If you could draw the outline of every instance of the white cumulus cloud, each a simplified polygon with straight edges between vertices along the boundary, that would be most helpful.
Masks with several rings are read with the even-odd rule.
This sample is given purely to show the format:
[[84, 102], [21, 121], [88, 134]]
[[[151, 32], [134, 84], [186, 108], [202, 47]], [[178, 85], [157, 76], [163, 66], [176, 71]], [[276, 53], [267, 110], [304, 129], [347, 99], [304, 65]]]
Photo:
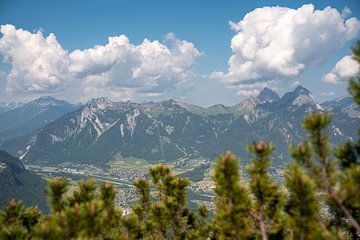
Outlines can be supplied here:
[[193, 68], [197, 58], [202, 55], [191, 42], [177, 39], [172, 32], [168, 34], [164, 42], [154, 41], [146, 39], [139, 45], [135, 45], [124, 35], [109, 37], [107, 44], [94, 46], [88, 49], [79, 49], [69, 52], [60, 45], [53, 33], [45, 37], [40, 30], [34, 33], [21, 29], [17, 29], [12, 25], [2, 25], [0, 29], [2, 36], [0, 40], [0, 52], [3, 56], [5, 62], [11, 64], [11, 70], [7, 76], [6, 91], [14, 93], [40, 94], [57, 93], [63, 92], [64, 97], [84, 100], [104, 95], [116, 98], [140, 101], [147, 98], [157, 98], [173, 96], [181, 93], [181, 91], [190, 85], [194, 77]]
[[44, 37], [41, 31], [33, 33], [21, 29], [17, 29], [12, 25], [1, 25], [0, 30], [3, 35], [0, 41], [0, 52], [3, 56], [5, 61], [11, 64], [12, 68], [7, 77], [7, 90], [13, 91], [30, 92], [41, 92], [46, 91], [50, 92], [58, 90], [63, 85], [67, 78], [67, 71], [69, 64], [68, 52], [61, 47], [54, 34]]
[[297, 9], [293, 9], [284, 7], [265, 7], [256, 9], [246, 14], [240, 22], [230, 22], [230, 26], [236, 33], [231, 42], [232, 55], [228, 61], [228, 72], [219, 71], [211, 73], [210, 77], [218, 80], [229, 86], [237, 87], [241, 90], [243, 85], [259, 82], [267, 82], [270, 80], [279, 80], [296, 77], [307, 68], [320, 64], [327, 60], [329, 56], [345, 42], [354, 37], [360, 32], [360, 20], [353, 18], [345, 19], [335, 8], [327, 7], [322, 10], [315, 10], [313, 4], [307, 4]]
[[354, 60], [352, 56], [346, 56], [341, 59], [341, 60], [337, 62], [334, 68], [328, 73], [322, 77], [322, 81], [333, 84], [337, 84], [346, 82], [352, 77], [356, 75], [356, 74], [359, 70], [359, 64]]
[[247, 97], [252, 96], [258, 95], [260, 92], [260, 90], [266, 87], [270, 87], [274, 90], [278, 90], [278, 88], [277, 87], [273, 87], [277, 84], [277, 81], [275, 80], [270, 80], [266, 82], [244, 83], [241, 83], [234, 88], [237, 88], [238, 89], [236, 95], [241, 96]]

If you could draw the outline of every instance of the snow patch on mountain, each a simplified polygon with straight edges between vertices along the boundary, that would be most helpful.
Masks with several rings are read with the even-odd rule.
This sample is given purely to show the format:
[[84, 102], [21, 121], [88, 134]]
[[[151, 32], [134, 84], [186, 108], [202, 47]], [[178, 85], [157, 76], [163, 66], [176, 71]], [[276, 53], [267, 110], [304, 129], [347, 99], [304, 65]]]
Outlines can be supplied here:
[[0, 162], [0, 173], [4, 171], [6, 169], [7, 165], [8, 164], [4, 163]]
[[[20, 154], [19, 159], [22, 160], [23, 160], [25, 156], [29, 153], [31, 146], [31, 144], [29, 144], [25, 149], [25, 150], [21, 152], [20, 150], [19, 152]], [[35, 138], [36, 140], [36, 137]]]
[[140, 114], [140, 110], [137, 108], [134, 109], [132, 114], [126, 114], [127, 116], [127, 126], [130, 132], [131, 136], [132, 137], [136, 127], [136, 119]]
[[97, 138], [98, 137], [104, 132], [105, 128], [94, 111], [93, 110], [93, 109], [86, 107], [81, 113], [80, 119], [79, 122], [79, 130], [76, 132], [79, 132], [84, 128], [86, 127], [88, 122], [90, 123], [95, 130], [97, 134]]
[[124, 124], [121, 124], [120, 127], [120, 133], [122, 138], [124, 138], [125, 135], [124, 130]]
[[247, 114], [245, 114], [243, 118], [244, 118], [244, 119], [247, 123], [251, 123], [251, 120], [249, 115]]
[[84, 128], [86, 125], [88, 120], [93, 114], [92, 110], [90, 108], [86, 107], [81, 112], [81, 113], [79, 121], [79, 125], [80, 129]]
[[332, 125], [331, 128], [335, 136], [344, 136], [344, 135], [340, 129], [334, 125]]
[[58, 142], [62, 142], [63, 140], [63, 138], [59, 137], [54, 134], [49, 134], [49, 135], [51, 139], [51, 143], [53, 144]]
[[189, 116], [187, 116], [186, 120], [185, 125], [187, 125], [191, 124], [191, 117]]
[[104, 132], [105, 128], [101, 122], [100, 122], [99, 118], [95, 115], [95, 118], [96, 116], [94, 123], [93, 121], [93, 126], [97, 133], [97, 137], [98, 137]]
[[175, 128], [174, 126], [166, 125], [165, 129], [168, 134], [169, 135], [170, 135], [174, 132]]
[[[78, 133], [90, 123], [96, 132], [97, 137], [99, 137], [104, 132], [108, 129], [112, 127], [117, 121], [113, 122], [102, 122], [99, 117], [100, 116], [101, 116], [102, 111], [108, 109], [113, 106], [113, 103], [107, 98], [102, 97], [102, 98], [93, 99], [88, 102], [82, 109], [78, 122], [79, 123], [79, 127], [76, 132]], [[70, 121], [73, 122], [75, 121]]]

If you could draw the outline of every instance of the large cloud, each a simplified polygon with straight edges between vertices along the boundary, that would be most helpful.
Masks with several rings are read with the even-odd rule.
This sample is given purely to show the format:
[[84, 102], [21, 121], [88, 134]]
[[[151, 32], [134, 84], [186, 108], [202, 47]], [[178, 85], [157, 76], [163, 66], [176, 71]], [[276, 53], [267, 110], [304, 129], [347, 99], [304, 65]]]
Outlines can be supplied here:
[[232, 55], [228, 61], [229, 67], [227, 72], [213, 72], [210, 76], [223, 82], [228, 86], [232, 86], [239, 87], [245, 84], [254, 84], [254, 82], [265, 82], [269, 80], [280, 80], [286, 78], [291, 78], [299, 75], [305, 68], [320, 64], [327, 60], [330, 54], [340, 47], [343, 43], [354, 37], [359, 33], [360, 27], [360, 23], [357, 18], [344, 19], [336, 9], [329, 7], [322, 10], [315, 10], [313, 4], [308, 4], [296, 9], [292, 9], [284, 7], [265, 7], [256, 9], [248, 14], [238, 23], [230, 22], [231, 28], [236, 31], [236, 35], [232, 39], [231, 43]]
[[346, 83], [349, 79], [350, 78], [356, 75], [356, 74], [359, 70], [359, 65], [353, 58], [353, 56], [345, 56], [340, 60], [336, 63], [335, 67], [327, 74], [322, 77], [322, 81], [329, 83], [334, 84]]
[[151, 41], [146, 39], [139, 45], [131, 44], [128, 38], [124, 35], [109, 37], [107, 45], [97, 45], [91, 48], [83, 50], [78, 49], [71, 52], [63, 49], [53, 33], [46, 37], [40, 31], [33, 33], [21, 29], [17, 29], [12, 25], [1, 25], [0, 52], [3, 56], [5, 61], [11, 64], [12, 68], [7, 77], [7, 91], [15, 93], [42, 93], [42, 94], [63, 92], [65, 96], [74, 95], [75, 100], [81, 98], [85, 100], [90, 97], [95, 97], [105, 95], [123, 99], [140, 100], [147, 98], [159, 98], [180, 94], [183, 89], [189, 86], [193, 77], [193, 67], [196, 60], [201, 54], [191, 42], [177, 39], [172, 33], [168, 34], [165, 40], [166, 44], [158, 41]]
[[3, 56], [5, 61], [11, 63], [12, 68], [7, 77], [7, 90], [15, 92], [17, 91], [26, 92], [50, 92], [58, 90], [63, 85], [67, 78], [67, 71], [69, 64], [68, 52], [62, 48], [56, 39], [55, 35], [51, 34], [45, 38], [41, 32], [33, 33], [20, 29], [16, 29], [13, 25], [2, 25], [0, 30], [3, 35], [0, 41], [0, 52]]

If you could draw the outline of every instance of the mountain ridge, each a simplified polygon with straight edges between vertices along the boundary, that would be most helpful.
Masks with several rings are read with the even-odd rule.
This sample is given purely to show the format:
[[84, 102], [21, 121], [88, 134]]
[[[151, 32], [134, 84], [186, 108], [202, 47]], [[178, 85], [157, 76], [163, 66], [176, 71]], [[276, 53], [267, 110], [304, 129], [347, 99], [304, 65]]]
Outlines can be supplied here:
[[[198, 157], [212, 159], [218, 154], [230, 149], [243, 158], [248, 158], [247, 152], [243, 149], [246, 143], [262, 139], [268, 141], [273, 140], [279, 150], [274, 155], [276, 164], [284, 163], [289, 156], [286, 154], [288, 144], [295, 144], [307, 137], [301, 126], [302, 119], [308, 114], [317, 111], [330, 112], [316, 101], [310, 91], [300, 86], [280, 97], [270, 89], [265, 89], [262, 95], [246, 99], [234, 106], [215, 105], [205, 108], [172, 99], [155, 103], [114, 102], [107, 98], [92, 99], [82, 106], [71, 112], [66, 113], [54, 121], [26, 136], [5, 142], [1, 147], [29, 163], [58, 164], [66, 162], [98, 164], [107, 164], [118, 156], [139, 158], [153, 163], [165, 161], [174, 161]], [[330, 129], [332, 139], [336, 142], [354, 138], [356, 134], [351, 130], [353, 125], [359, 123], [359, 109], [352, 109], [351, 115], [343, 111], [337, 112]]]

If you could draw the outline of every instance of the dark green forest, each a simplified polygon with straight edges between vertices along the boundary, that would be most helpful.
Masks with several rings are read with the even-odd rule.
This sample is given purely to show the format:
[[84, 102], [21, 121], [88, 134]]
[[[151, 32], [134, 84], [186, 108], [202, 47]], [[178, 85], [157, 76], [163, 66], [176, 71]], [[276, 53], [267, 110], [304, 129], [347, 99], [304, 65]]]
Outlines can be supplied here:
[[[93, 180], [79, 181], [77, 190], [68, 195], [69, 180], [62, 178], [55, 178], [48, 182], [47, 192], [49, 213], [44, 215], [37, 207], [26, 207], [20, 202], [12, 200], [0, 210], [0, 239], [225, 239], [360, 239], [360, 139], [333, 146], [328, 141], [327, 128], [331, 121], [331, 115], [319, 112], [307, 116], [302, 123], [309, 137], [296, 146], [290, 146], [289, 150], [292, 157], [284, 172], [284, 183], [278, 183], [269, 175], [268, 170], [272, 165], [271, 156], [276, 146], [261, 140], [249, 144], [245, 147], [252, 156], [250, 163], [246, 168], [249, 180], [242, 179], [239, 170], [240, 160], [230, 152], [220, 155], [215, 164], [213, 178], [215, 185], [215, 208], [211, 210], [199, 205], [197, 211], [191, 211], [187, 205], [186, 194], [189, 183], [188, 177], [197, 177], [191, 175], [175, 176], [166, 165], [158, 165], [149, 169], [150, 180], [139, 179], [134, 182], [139, 198], [138, 202], [133, 205], [131, 214], [123, 215], [121, 210], [114, 205], [116, 191], [111, 183], [104, 183], [99, 186]], [[360, 74], [349, 81], [349, 91], [356, 103], [360, 106]], [[352, 48], [354, 58], [360, 65], [360, 41]]]

